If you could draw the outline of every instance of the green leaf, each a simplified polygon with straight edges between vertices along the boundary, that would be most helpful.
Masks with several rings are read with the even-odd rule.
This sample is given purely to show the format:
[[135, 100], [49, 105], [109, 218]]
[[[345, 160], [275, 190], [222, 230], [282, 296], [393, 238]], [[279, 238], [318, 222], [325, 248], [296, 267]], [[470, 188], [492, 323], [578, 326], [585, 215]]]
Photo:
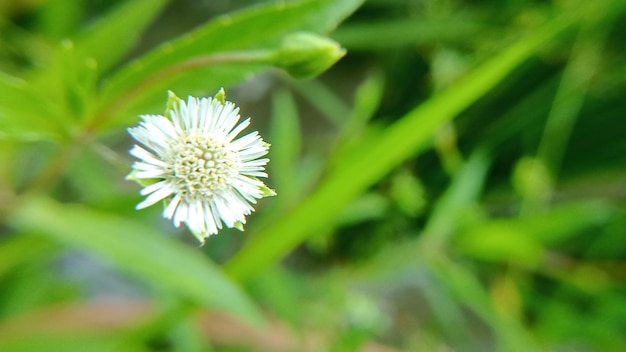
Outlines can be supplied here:
[[81, 0], [66, 0], [64, 1], [47, 1], [39, 11], [38, 20], [36, 24], [38, 34], [44, 35], [47, 39], [51, 39], [55, 41], [70, 37], [79, 25], [86, 7], [87, 3]]
[[556, 207], [547, 212], [526, 217], [523, 217], [516, 221], [519, 227], [536, 238], [540, 242], [550, 245], [564, 242], [590, 228], [606, 226], [610, 219], [615, 216], [617, 212], [615, 207], [606, 202], [600, 201], [584, 201], [580, 202], [573, 202]]
[[146, 0], [136, 1], [128, 0], [121, 5], [112, 10], [74, 38], [74, 42], [78, 52], [86, 57], [91, 57], [97, 61], [100, 71], [104, 72], [121, 60], [138, 40], [143, 31], [161, 11], [169, 0]]
[[89, 27], [72, 38], [63, 40], [51, 51], [52, 55], [32, 77], [32, 85], [36, 93], [54, 103], [59, 116], [65, 126], [78, 127], [79, 121], [94, 115], [96, 109], [95, 98], [96, 85], [98, 76], [120, 61], [137, 40], [144, 29], [158, 13], [161, 8], [166, 4], [167, 0], [146, 0], [144, 1], [128, 1], [97, 20]]
[[484, 225], [473, 229], [459, 237], [455, 242], [457, 248], [466, 255], [483, 260], [510, 263], [515, 263], [523, 267], [533, 267], [537, 265], [541, 262], [543, 254], [543, 248], [539, 242], [527, 233], [514, 226], [505, 222], [495, 221], [491, 221]]
[[346, 25], [337, 30], [331, 37], [350, 50], [370, 50], [374, 49], [381, 50], [403, 46], [413, 46], [417, 44], [456, 43], [467, 45], [473, 45], [484, 31], [494, 30], [472, 19], [444, 17], [445, 19], [416, 18], [412, 16], [404, 19], [394, 19], [374, 22], [370, 20], [365, 22]]
[[301, 134], [297, 107], [292, 95], [289, 91], [282, 89], [272, 95], [272, 114], [270, 122], [270, 134], [269, 139], [274, 145], [270, 150], [271, 163], [269, 165], [273, 182], [280, 191], [281, 195], [279, 202], [284, 203], [289, 203], [295, 199], [299, 193], [296, 173], [297, 163], [301, 148]]
[[562, 16], [554, 19], [537, 29], [535, 33], [512, 45], [477, 68], [462, 81], [433, 97], [407, 114], [397, 122], [389, 127], [369, 144], [341, 162], [311, 196], [287, 216], [255, 237], [227, 264], [226, 268], [232, 277], [243, 280], [248, 278], [285, 255], [323, 225], [332, 222], [343, 207], [403, 161], [426, 148], [427, 142], [442, 123], [448, 122], [490, 90], [518, 66], [534, 54], [547, 42], [575, 23], [574, 18], [567, 16]]
[[102, 213], [77, 205], [64, 205], [47, 198], [29, 198], [23, 200], [8, 218], [11, 225], [23, 231], [38, 232], [66, 245], [79, 247], [104, 256], [118, 264], [120, 268], [177, 293], [199, 304], [230, 312], [256, 324], [263, 322], [258, 310], [241, 289], [227, 279], [217, 266], [196, 249], [188, 247], [165, 234], [132, 220]]
[[149, 351], [138, 341], [130, 341], [122, 334], [111, 332], [75, 331], [58, 332], [54, 331], [33, 333], [26, 331], [20, 331], [16, 334], [11, 329], [5, 333], [0, 329], [0, 349], [4, 352], [31, 352], [44, 351], [83, 352], [88, 345], [88, 350], [94, 352], [145, 352]]
[[297, 92], [322, 114], [322, 116], [328, 119], [328, 121], [339, 126], [344, 126], [351, 113], [350, 108], [345, 103], [332, 89], [318, 80], [306, 80], [304, 81], [296, 81], [292, 82], [292, 86], [297, 90]]
[[30, 236], [23, 234], [22, 234], [5, 239], [0, 242], [0, 257], [3, 259], [0, 262], [0, 278], [4, 277], [10, 272], [16, 268], [28, 262], [32, 262], [35, 258], [49, 255], [53, 250], [53, 246], [47, 241], [42, 241], [41, 239], [34, 236]]
[[326, 34], [332, 31], [347, 17], [359, 8], [365, 0], [318, 0], [313, 2], [317, 5], [315, 11], [311, 12], [300, 26], [299, 30]]
[[63, 133], [53, 108], [49, 103], [40, 96], [34, 94], [31, 87], [27, 82], [0, 72], [0, 96], [2, 100], [0, 104], [0, 138], [3, 138], [26, 141], [47, 140], [58, 140], [63, 138]]
[[273, 50], [288, 33], [301, 30], [306, 30], [316, 33], [329, 31], [361, 4], [362, 0], [307, 0], [295, 2], [267, 4], [220, 17], [193, 31], [177, 39], [163, 44], [146, 55], [122, 69], [108, 80], [103, 87], [100, 105], [101, 114], [96, 119], [122, 118], [142, 112], [146, 113], [155, 108], [155, 96], [168, 89], [173, 90], [182, 95], [193, 94], [204, 94], [208, 91], [243, 80], [271, 64], [271, 53], [267, 49]]
[[444, 283], [457, 300], [473, 311], [476, 315], [489, 324], [494, 331], [497, 338], [497, 346], [496, 350], [507, 351], [540, 351], [532, 334], [523, 326], [521, 322], [510, 318], [499, 313], [494, 307], [488, 293], [476, 276], [466, 266], [460, 265], [438, 255], [434, 255], [427, 263], [432, 272]]

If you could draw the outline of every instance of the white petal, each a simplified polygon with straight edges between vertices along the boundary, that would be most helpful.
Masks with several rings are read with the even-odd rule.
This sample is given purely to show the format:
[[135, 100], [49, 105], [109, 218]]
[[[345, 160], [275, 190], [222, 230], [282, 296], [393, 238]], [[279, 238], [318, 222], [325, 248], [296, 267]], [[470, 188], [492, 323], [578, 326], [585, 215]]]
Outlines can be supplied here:
[[203, 217], [204, 215], [204, 219], [206, 226], [207, 232], [210, 234], [217, 234], [218, 230], [211, 210], [211, 206], [209, 202], [204, 202], [203, 204], [204, 212]]
[[173, 124], [169, 119], [164, 116], [160, 115], [144, 115], [143, 118], [146, 124], [150, 124], [156, 128], [165, 136], [169, 138], [176, 138], [177, 134]]
[[227, 101], [219, 117], [216, 127], [218, 130], [226, 134], [232, 130], [240, 119], [239, 112], [239, 108], [236, 108], [233, 103]]
[[152, 193], [162, 188], [164, 188], [169, 187], [165, 184], [168, 182], [164, 180], [147, 186], [142, 189], [141, 188], [140, 195], [144, 196]]
[[167, 175], [165, 171], [163, 170], [159, 170], [155, 169], [153, 170], [143, 170], [134, 172], [133, 176], [140, 179], [148, 179], [161, 178]]
[[187, 129], [193, 132], [197, 131], [198, 127], [198, 100], [195, 98], [188, 97], [187, 111], [187, 115], [186, 113], [188, 124]]
[[188, 205], [184, 200], [182, 203], [181, 201], [175, 212], [173, 220], [175, 226], [177, 227], [179, 226], [181, 222], [186, 222], [188, 213]]
[[204, 223], [203, 218], [201, 212], [201, 203], [197, 201], [194, 201], [189, 204], [189, 210], [186, 222], [187, 225], [193, 233], [200, 233], [204, 232]]
[[132, 155], [146, 162], [151, 164], [156, 165], [163, 167], [167, 167], [167, 164], [161, 160], [160, 160], [154, 155], [143, 148], [137, 145], [134, 145], [132, 149], [128, 152]]
[[152, 205], [168, 196], [173, 193], [172, 189], [166, 185], [157, 190], [151, 194], [143, 201], [138, 204], [137, 203], [136, 209], [142, 209], [151, 205]]
[[211, 199], [211, 203], [210, 207], [211, 213], [218, 229], [221, 229], [222, 227], [222, 220], [218, 211], [217, 206], [215, 202], [215, 199], [213, 199], [212, 201]]
[[251, 149], [246, 149], [238, 152], [238, 156], [244, 161], [249, 161], [265, 155], [268, 153], [268, 149], [256, 148], [249, 148]]
[[164, 210], [163, 215], [164, 218], [168, 219], [172, 219], [173, 216], [180, 202], [181, 198], [180, 194], [176, 194], [172, 199]]
[[250, 176], [267, 178], [268, 176], [268, 174], [264, 172], [256, 171], [241, 171], [242, 174]]
[[265, 158], [261, 159], [256, 159], [244, 162], [243, 165], [244, 167], [251, 166], [265, 166], [269, 161], [269, 159], [268, 158]]
[[225, 203], [223, 199], [219, 198], [217, 198], [214, 203], [217, 209], [217, 214], [218, 212], [219, 216], [227, 227], [233, 227], [235, 223], [237, 220], [233, 215], [232, 211]]
[[256, 131], [248, 134], [235, 140], [232, 142], [232, 146], [238, 150], [244, 149], [249, 147], [250, 146], [255, 144], [262, 145], [262, 142], [260, 141], [260, 137]]
[[224, 105], [220, 104], [219, 102], [215, 102], [212, 98], [208, 98], [209, 103], [212, 107], [211, 119], [208, 126], [208, 130], [211, 131], [218, 131], [219, 121], [221, 114], [224, 109]]
[[227, 139], [228, 141], [232, 141], [237, 135], [247, 127], [250, 125], [250, 118], [248, 118], [242, 122], [238, 125], [231, 131], [228, 134]]

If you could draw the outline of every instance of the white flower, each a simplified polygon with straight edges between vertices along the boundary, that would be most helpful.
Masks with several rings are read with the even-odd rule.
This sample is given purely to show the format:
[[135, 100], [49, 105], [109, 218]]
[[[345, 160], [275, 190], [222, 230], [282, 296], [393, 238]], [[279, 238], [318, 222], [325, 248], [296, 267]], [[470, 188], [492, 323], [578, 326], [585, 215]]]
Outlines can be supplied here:
[[259, 198], [275, 194], [257, 177], [268, 177], [263, 168], [270, 160], [262, 157], [268, 153], [269, 144], [265, 143], [256, 131], [235, 139], [250, 123], [249, 117], [240, 123], [239, 109], [233, 103], [223, 100], [223, 91], [214, 98], [188, 98], [187, 103], [171, 94], [166, 114], [169, 118], [159, 115], [143, 115], [139, 126], [128, 129], [129, 133], [144, 146], [134, 145], [129, 153], [139, 159], [133, 165], [129, 177], [143, 183], [152, 183], [141, 190], [140, 195], [148, 196], [135, 208], [142, 209], [162, 200], [166, 201], [163, 217], [173, 220], [175, 227], [184, 222], [201, 242], [207, 237], [218, 232], [224, 226], [242, 228], [247, 216], [254, 211], [252, 206]]

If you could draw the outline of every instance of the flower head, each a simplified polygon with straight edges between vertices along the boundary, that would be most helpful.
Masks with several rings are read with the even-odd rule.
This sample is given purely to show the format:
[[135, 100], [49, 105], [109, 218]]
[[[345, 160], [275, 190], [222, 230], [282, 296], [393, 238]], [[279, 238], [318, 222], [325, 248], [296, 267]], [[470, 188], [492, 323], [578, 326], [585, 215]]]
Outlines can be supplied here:
[[241, 122], [238, 108], [232, 103], [224, 100], [223, 90], [214, 98], [201, 98], [189, 97], [186, 103], [171, 93], [166, 115], [142, 115], [140, 124], [127, 130], [142, 146], [135, 144], [129, 152], [139, 160], [134, 163], [129, 178], [134, 179], [146, 186], [139, 193], [147, 197], [135, 207], [139, 210], [165, 199], [164, 217], [173, 220], [175, 227], [184, 222], [201, 242], [207, 237], [218, 232], [224, 226], [242, 229], [248, 215], [255, 210], [252, 206], [260, 198], [276, 194], [257, 178], [267, 176], [263, 169], [270, 159], [260, 158], [268, 153], [269, 144], [265, 143], [256, 131], [236, 138], [250, 123], [249, 117]]

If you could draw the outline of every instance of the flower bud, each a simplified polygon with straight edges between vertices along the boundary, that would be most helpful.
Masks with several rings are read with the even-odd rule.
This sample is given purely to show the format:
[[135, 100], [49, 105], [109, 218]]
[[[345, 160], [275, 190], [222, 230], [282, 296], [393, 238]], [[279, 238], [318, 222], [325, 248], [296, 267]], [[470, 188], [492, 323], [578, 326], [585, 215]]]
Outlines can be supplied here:
[[345, 55], [346, 51], [336, 42], [330, 39], [315, 34], [300, 32], [286, 36], [281, 46], [274, 54], [273, 61], [275, 65], [285, 70], [292, 76], [296, 78], [311, 78], [325, 71]]

